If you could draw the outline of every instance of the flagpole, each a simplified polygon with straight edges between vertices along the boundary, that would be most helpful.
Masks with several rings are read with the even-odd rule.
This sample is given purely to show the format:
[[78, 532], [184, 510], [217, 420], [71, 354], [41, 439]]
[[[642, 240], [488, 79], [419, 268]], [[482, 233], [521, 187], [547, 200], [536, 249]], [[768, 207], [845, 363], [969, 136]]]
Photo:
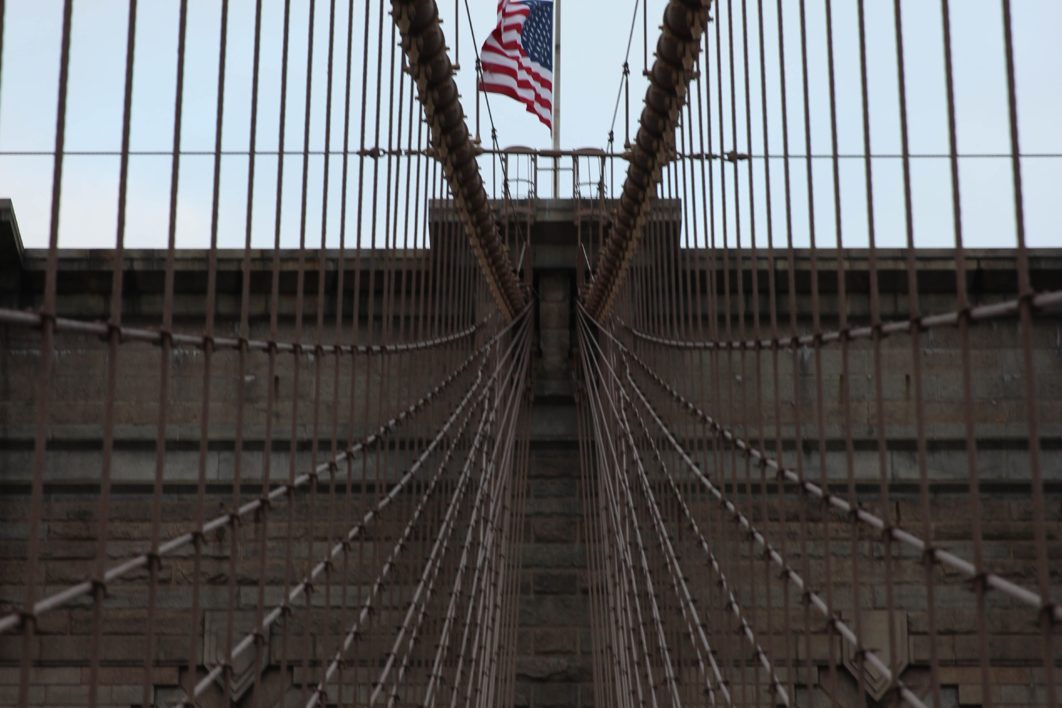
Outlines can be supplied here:
[[[558, 151], [560, 147], [560, 85], [561, 75], [560, 71], [561, 51], [561, 0], [554, 0], [555, 29], [554, 33], [553, 72], [553, 97], [552, 144], [554, 151]], [[560, 198], [560, 186], [559, 157], [554, 157], [553, 198]]]

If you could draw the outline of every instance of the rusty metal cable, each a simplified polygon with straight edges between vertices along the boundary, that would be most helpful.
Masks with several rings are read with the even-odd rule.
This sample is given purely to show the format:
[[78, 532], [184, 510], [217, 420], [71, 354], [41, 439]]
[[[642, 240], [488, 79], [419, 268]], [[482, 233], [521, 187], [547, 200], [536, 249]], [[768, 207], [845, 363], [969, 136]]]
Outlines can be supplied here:
[[[53, 16], [55, 84], [45, 90], [50, 149], [8, 141], [0, 156], [42, 165], [38, 214], [18, 196], [28, 241], [14, 270], [0, 262], [0, 513], [5, 524], [0, 574], [0, 692], [15, 704], [114, 705], [486, 706], [564, 702], [600, 705], [1053, 705], [1058, 702], [1060, 459], [1058, 387], [1059, 253], [1031, 248], [1044, 234], [1041, 169], [1059, 158], [1037, 131], [1036, 77], [1025, 68], [1030, 10], [1005, 0], [973, 23], [949, 0], [927, 7], [772, 0], [670, 0], [636, 140], [623, 149], [533, 150], [470, 138], [435, 0], [218, 3], [203, 16], [181, 0], [165, 28], [146, 21], [139, 0], [121, 2], [110, 12], [126, 51], [107, 73], [114, 145], [93, 125], [71, 123], [84, 107], [83, 56], [113, 38], [89, 36], [71, 0]], [[971, 143], [964, 42], [982, 26], [999, 33], [982, 58], [998, 70], [1000, 150]], [[133, 88], [160, 75], [141, 58], [157, 44], [164, 51], [162, 150], [135, 143], [154, 113], [142, 109]], [[0, 1], [4, 109], [27, 65], [16, 37], [26, 19]], [[88, 211], [73, 197], [94, 157], [114, 165], [96, 185], [114, 191], [113, 213]], [[555, 161], [571, 171], [572, 201], [543, 204], [538, 175]], [[992, 227], [1014, 248], [975, 251], [986, 207], [1001, 217]], [[157, 204], [145, 197], [142, 164], [157, 160]], [[100, 233], [114, 237], [108, 251], [64, 250]], [[989, 193], [969, 169], [1006, 165]], [[616, 156], [631, 166], [621, 193], [609, 189]], [[453, 1], [466, 51], [473, 7]], [[133, 247], [148, 222], [162, 235], [152, 250]], [[937, 103], [923, 101], [923, 77], [940, 74]]]
[[708, 23], [711, 0], [670, 0], [665, 10], [653, 66], [649, 73], [649, 82], [637, 133], [632, 144], [628, 170], [613, 217], [612, 230], [599, 256], [594, 280], [585, 296], [586, 306], [595, 317], [601, 317], [608, 313], [635, 254], [649, 214], [649, 208], [660, 177], [660, 170], [669, 160], [674, 147], [674, 134], [701, 45], [701, 38]]
[[[302, 473], [288, 483], [266, 487], [258, 499], [239, 506], [232, 511], [212, 518], [160, 544], [157, 553], [160, 558], [180, 550], [200, 536], [218, 531], [227, 527], [235, 527], [243, 517], [251, 517], [281, 501], [294, 499], [295, 492], [310, 486], [311, 481], [328, 471], [329, 467], [351, 459], [369, 450], [408, 420], [412, 419], [459, 378], [481, 355], [475, 351], [450, 374], [406, 409], [400, 412], [376, 430], [353, 442], [332, 460], [318, 465], [310, 472]], [[39, 616], [63, 606], [92, 591], [97, 585], [106, 591], [107, 583], [115, 581], [149, 564], [149, 557], [141, 553], [109, 566], [101, 577], [75, 584], [37, 601], [32, 608], [33, 616]], [[16, 612], [0, 617], [0, 633], [22, 625], [23, 615]]]
[[418, 95], [431, 129], [432, 144], [443, 167], [463, 226], [500, 309], [510, 319], [522, 310], [526, 297], [516, 277], [508, 250], [499, 237], [498, 228], [476, 160], [477, 150], [469, 135], [442, 29], [436, 0], [392, 0], [393, 17], [402, 35], [402, 46], [418, 89]]

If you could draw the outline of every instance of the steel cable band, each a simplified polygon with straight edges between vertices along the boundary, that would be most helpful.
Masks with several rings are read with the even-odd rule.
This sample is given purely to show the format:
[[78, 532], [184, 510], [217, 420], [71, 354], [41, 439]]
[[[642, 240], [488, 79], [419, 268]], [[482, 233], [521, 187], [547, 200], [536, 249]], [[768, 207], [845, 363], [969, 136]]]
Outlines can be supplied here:
[[[198, 527], [185, 531], [160, 544], [158, 555], [161, 559], [191, 544], [198, 535], [215, 532], [236, 524], [242, 519], [283, 500], [293, 500], [297, 492], [308, 487], [312, 481], [332, 466], [353, 458], [385, 438], [396, 428], [416, 414], [457, 380], [483, 353], [482, 349], [474, 352], [443, 380], [407, 408], [328, 461], [318, 464], [312, 472], [301, 473], [289, 484], [277, 483], [266, 489], [256, 498], [232, 510], [220, 514]], [[33, 617], [52, 611], [92, 592], [95, 581], [87, 579], [40, 599], [34, 606]], [[101, 580], [104, 584], [120, 579], [138, 569], [148, 565], [150, 558], [147, 553], [140, 553], [108, 567]], [[0, 616], [0, 634], [22, 626], [24, 616], [16, 611]], [[502, 329], [491, 338], [490, 342], [497, 341], [512, 329], [511, 325]], [[521, 320], [514, 320], [513, 325]]]
[[[920, 698], [910, 686], [892, 672], [886, 662], [872, 649], [866, 646], [863, 639], [842, 617], [834, 606], [812, 587], [811, 579], [803, 577], [790, 560], [775, 547], [748, 515], [739, 508], [722, 487], [700, 468], [661, 417], [628, 371], [626, 378], [640, 405], [659, 428], [664, 438], [675, 451], [684, 464], [726, 514], [730, 516], [750, 539], [762, 548], [761, 560], [778, 567], [782, 580], [794, 586], [804, 599], [805, 607], [814, 609], [845, 643], [863, 655], [865, 661], [895, 686], [901, 701], [915, 708], [927, 708], [927, 703]], [[650, 368], [598, 323], [594, 322], [597, 331], [603, 334], [625, 359], [632, 361], [644, 370], [657, 385], [666, 386]], [[683, 404], [689, 406], [677, 393], [668, 388], [669, 393]], [[779, 684], [772, 681], [772, 687], [777, 689]], [[617, 384], [623, 386], [621, 379]]]
[[393, 15], [402, 37], [402, 46], [406, 54], [431, 131], [431, 138], [436, 156], [441, 163], [461, 221], [469, 237], [469, 242], [486, 277], [494, 297], [507, 319], [512, 319], [523, 307], [525, 296], [514, 270], [508, 249], [499, 237], [498, 228], [476, 160], [478, 149], [470, 137], [440, 22], [436, 0], [392, 0]]
[[598, 320], [607, 314], [618, 291], [622, 285], [630, 262], [637, 250], [643, 226], [648, 216], [653, 196], [660, 179], [662, 167], [669, 161], [674, 148], [674, 135], [700, 50], [702, 36], [709, 19], [710, 0], [671, 0], [665, 10], [655, 61], [648, 75], [649, 83], [637, 133], [631, 148], [628, 172], [612, 219], [612, 230], [598, 259], [596, 276], [585, 297], [587, 309]]
[[713, 435], [764, 467], [773, 470], [774, 474], [788, 483], [797, 485], [806, 496], [818, 499], [827, 507], [876, 533], [883, 534], [925, 556], [930, 562], [946, 567], [972, 581], [980, 579], [988, 587], [994, 589], [1050, 618], [1052, 622], [1062, 622], [1062, 606], [1047, 600], [1039, 593], [993, 572], [978, 571], [975, 565], [961, 556], [933, 545], [902, 526], [887, 523], [885, 519], [857, 506], [830, 491], [821, 484], [811, 481], [753, 443], [741, 437], [686, 398], [668, 383], [643, 360], [595, 322], [599, 331], [604, 332], [620, 351], [642, 370], [653, 383], [667, 394], [682, 411], [709, 426]]

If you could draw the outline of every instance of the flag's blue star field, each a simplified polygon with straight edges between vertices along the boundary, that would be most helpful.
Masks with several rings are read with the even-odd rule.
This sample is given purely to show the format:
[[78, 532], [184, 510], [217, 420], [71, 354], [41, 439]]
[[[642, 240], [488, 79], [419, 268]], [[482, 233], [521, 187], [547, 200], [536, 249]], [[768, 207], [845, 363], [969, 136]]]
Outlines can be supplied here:
[[530, 9], [530, 13], [524, 25], [521, 40], [522, 47], [532, 61], [552, 72], [552, 22], [553, 4], [552, 0], [526, 0]]

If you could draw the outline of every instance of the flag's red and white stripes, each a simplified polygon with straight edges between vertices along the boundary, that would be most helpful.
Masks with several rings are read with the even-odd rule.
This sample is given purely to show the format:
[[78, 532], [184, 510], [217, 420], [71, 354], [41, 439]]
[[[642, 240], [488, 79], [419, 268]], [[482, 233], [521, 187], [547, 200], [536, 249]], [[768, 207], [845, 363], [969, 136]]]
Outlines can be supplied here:
[[498, 25], [485, 41], [480, 54], [482, 69], [480, 84], [482, 90], [506, 95], [524, 103], [528, 111], [536, 116], [552, 130], [553, 84], [552, 71], [533, 60], [525, 50], [521, 41], [525, 23], [531, 10], [523, 0], [500, 0], [498, 10]]

